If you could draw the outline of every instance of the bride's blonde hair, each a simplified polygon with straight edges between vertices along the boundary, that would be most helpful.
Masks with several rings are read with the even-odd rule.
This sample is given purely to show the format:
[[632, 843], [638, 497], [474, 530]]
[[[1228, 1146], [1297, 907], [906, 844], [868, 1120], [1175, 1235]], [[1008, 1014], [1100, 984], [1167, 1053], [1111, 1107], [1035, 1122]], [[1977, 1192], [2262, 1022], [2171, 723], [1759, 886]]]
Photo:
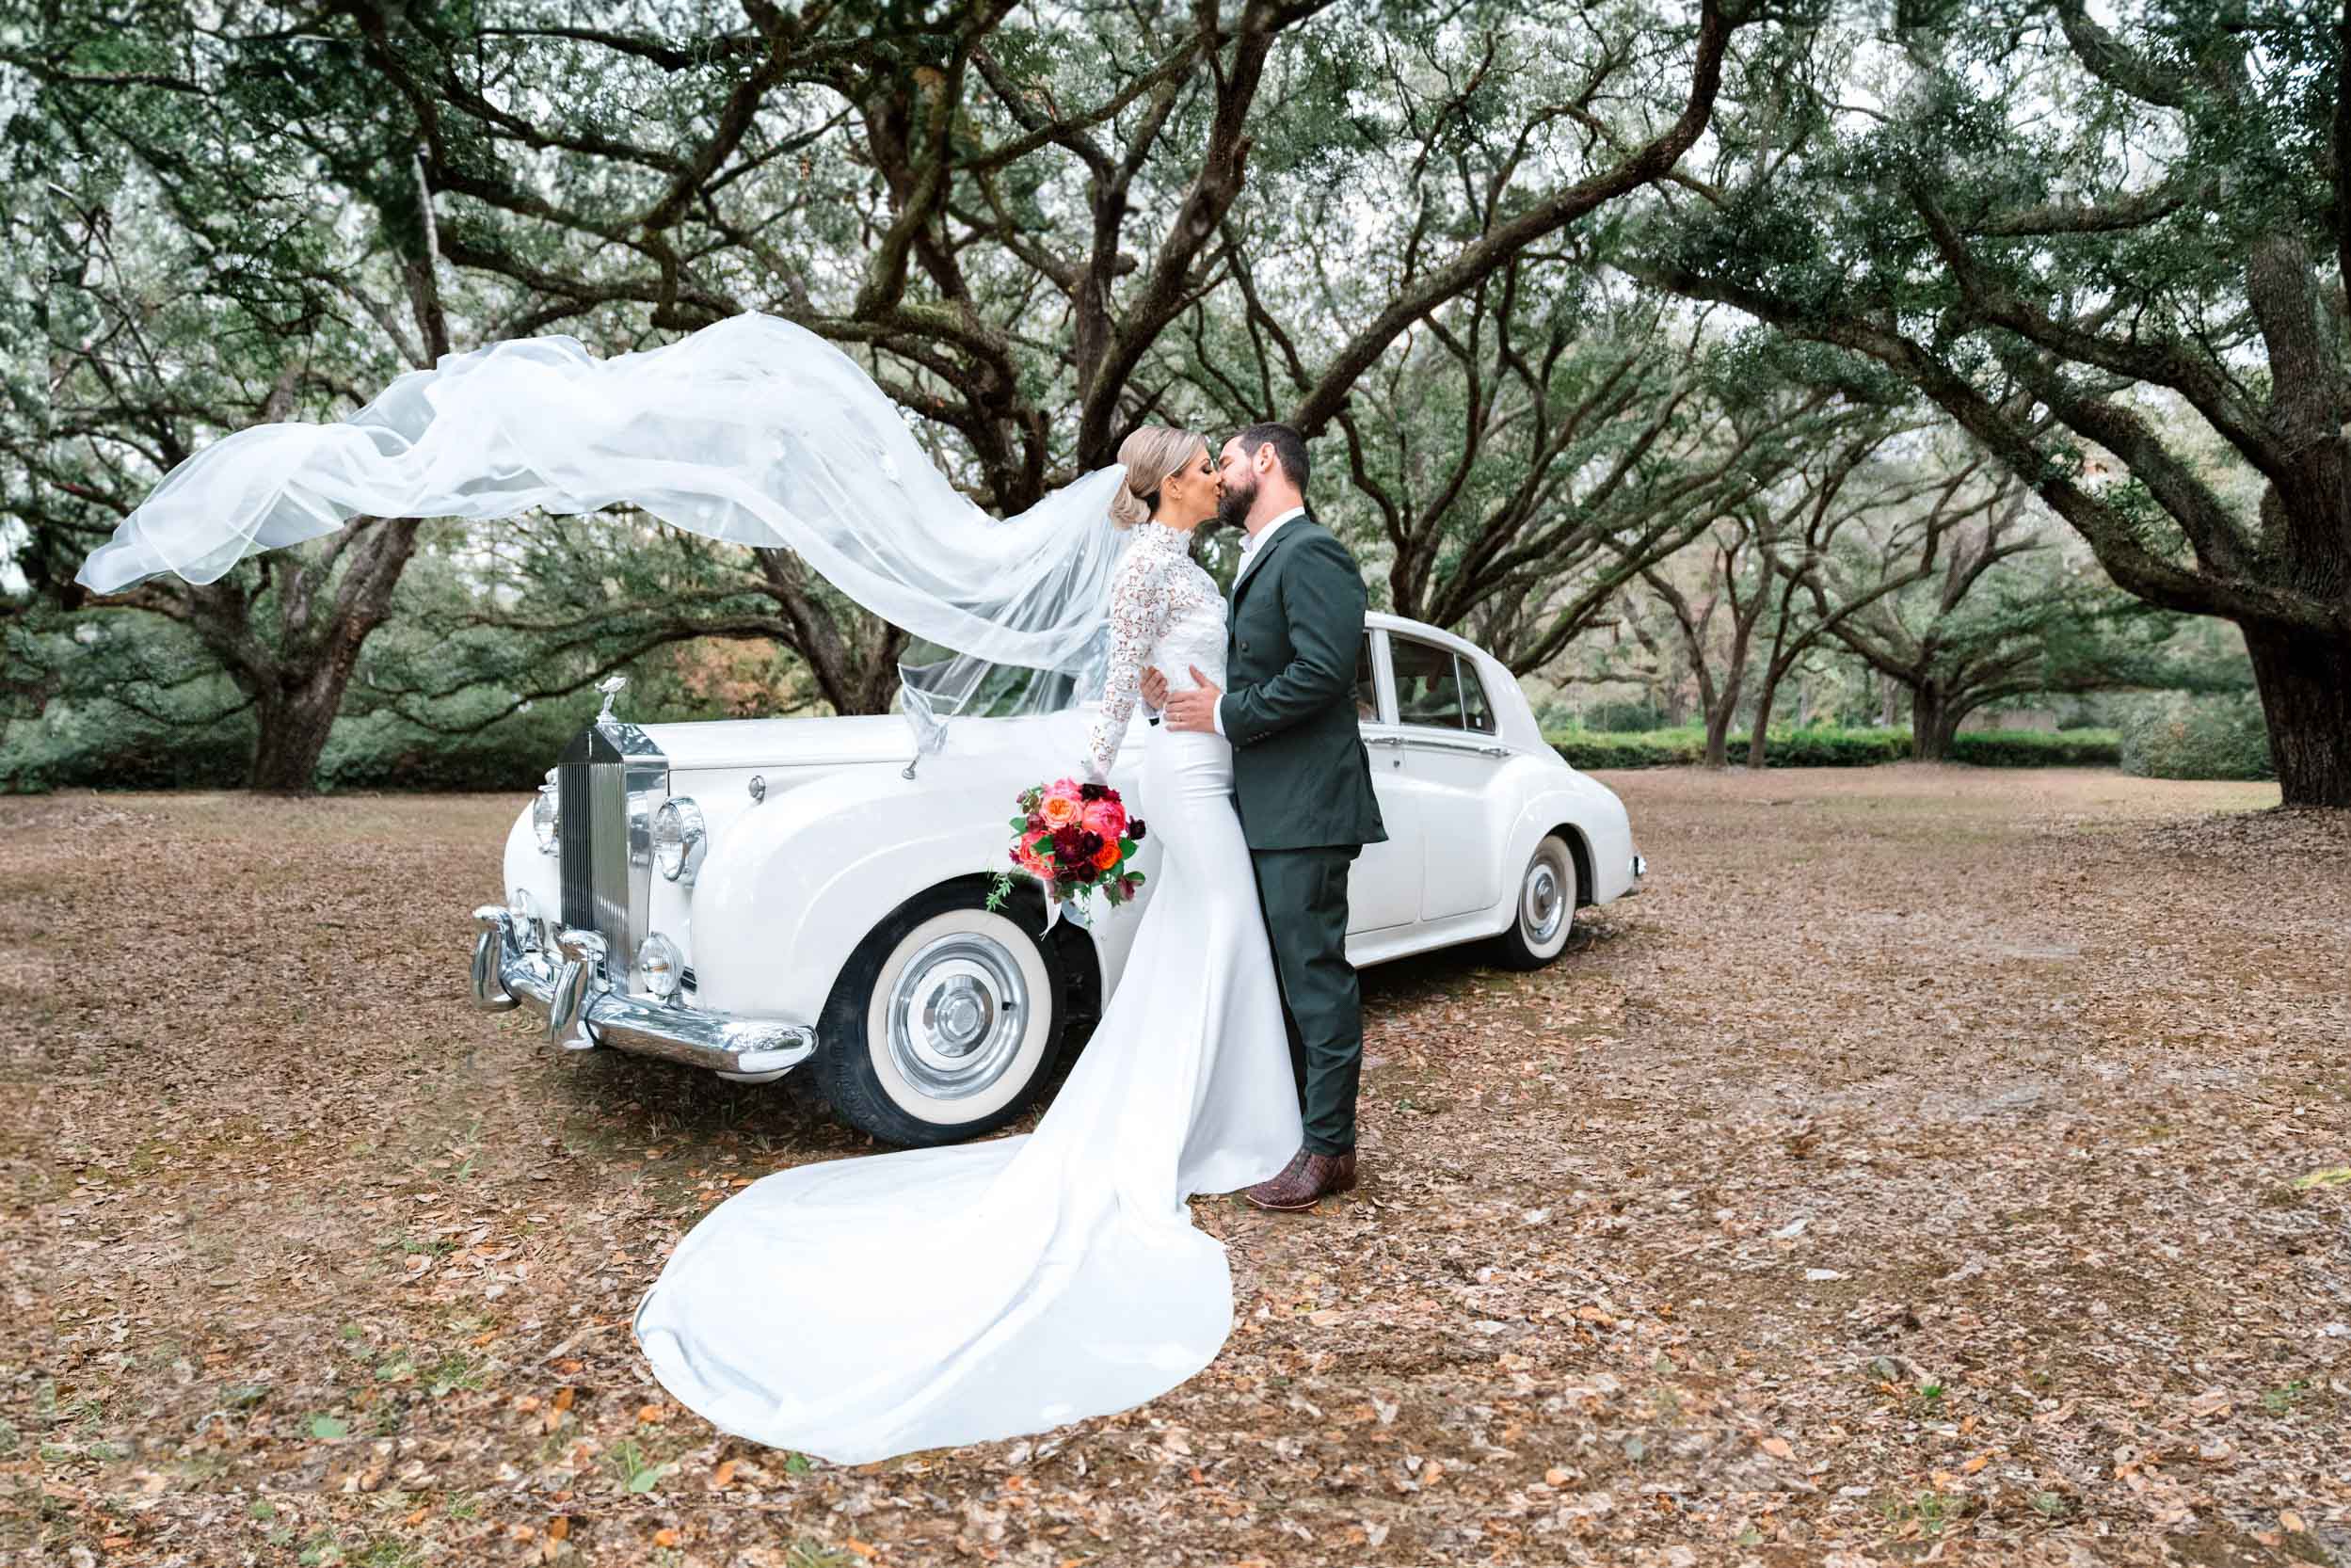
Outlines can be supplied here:
[[1118, 460], [1126, 469], [1125, 479], [1113, 496], [1109, 510], [1112, 521], [1120, 528], [1130, 528], [1152, 519], [1164, 480], [1187, 465], [1195, 448], [1205, 449], [1205, 438], [1190, 430], [1146, 424], [1126, 437], [1118, 452]]

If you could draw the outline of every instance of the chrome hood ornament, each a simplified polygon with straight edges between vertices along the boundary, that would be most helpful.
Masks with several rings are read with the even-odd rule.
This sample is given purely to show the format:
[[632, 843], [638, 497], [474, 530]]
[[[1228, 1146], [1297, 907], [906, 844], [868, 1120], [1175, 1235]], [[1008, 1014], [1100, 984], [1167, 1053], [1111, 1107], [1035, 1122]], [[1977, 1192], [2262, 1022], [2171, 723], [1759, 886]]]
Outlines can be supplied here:
[[600, 726], [617, 722], [614, 711], [614, 702], [617, 696], [629, 683], [627, 677], [616, 673], [598, 682], [595, 689], [603, 695], [602, 705], [594, 722]]

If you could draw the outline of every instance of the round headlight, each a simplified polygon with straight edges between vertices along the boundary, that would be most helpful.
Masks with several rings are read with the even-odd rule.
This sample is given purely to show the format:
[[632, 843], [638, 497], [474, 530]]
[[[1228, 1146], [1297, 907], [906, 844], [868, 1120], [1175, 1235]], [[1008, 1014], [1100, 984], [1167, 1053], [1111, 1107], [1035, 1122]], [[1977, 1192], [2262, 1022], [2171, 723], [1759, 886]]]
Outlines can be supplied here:
[[543, 854], [553, 855], [558, 853], [559, 808], [554, 786], [543, 786], [532, 810], [533, 828], [538, 847]]
[[702, 854], [705, 839], [703, 819], [695, 802], [690, 797], [674, 797], [664, 802], [656, 813], [652, 824], [652, 849], [656, 866], [667, 880], [692, 882]]
[[674, 943], [658, 932], [648, 936], [637, 951], [635, 968], [642, 989], [665, 1000], [677, 993], [681, 981], [683, 966], [681, 955]]

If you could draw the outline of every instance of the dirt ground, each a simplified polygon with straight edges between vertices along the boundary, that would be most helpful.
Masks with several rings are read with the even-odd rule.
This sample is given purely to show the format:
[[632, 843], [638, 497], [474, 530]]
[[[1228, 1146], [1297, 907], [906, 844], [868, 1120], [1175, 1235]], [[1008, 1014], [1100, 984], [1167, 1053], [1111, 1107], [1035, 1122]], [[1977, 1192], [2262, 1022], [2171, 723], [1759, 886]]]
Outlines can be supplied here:
[[1040, 1436], [846, 1469], [721, 1437], [664, 1399], [633, 1352], [627, 1320], [670, 1248], [712, 1202], [767, 1170], [862, 1146], [784, 1095], [605, 1053], [552, 1054], [521, 1014], [478, 1015], [464, 997], [470, 908], [495, 897], [508, 797], [65, 796], [0, 800], [0, 1029], [6, 1315], [0, 1344], [0, 1559], [38, 1563], [594, 1564], [1759, 1563], [1983, 1559], [2059, 1563], [2351, 1561], [2351, 821], [2272, 810], [2274, 787], [2155, 783], [2113, 775], [1895, 767], [1840, 773], [1613, 775], [1654, 870], [1646, 895], [1586, 916], [1562, 963], [1519, 978], [1455, 953], [1368, 972], [1363, 1189], [1310, 1217], [1264, 1216], [1223, 1197], [1194, 1207], [1232, 1253], [1239, 1327], [1213, 1368], [1159, 1401]]

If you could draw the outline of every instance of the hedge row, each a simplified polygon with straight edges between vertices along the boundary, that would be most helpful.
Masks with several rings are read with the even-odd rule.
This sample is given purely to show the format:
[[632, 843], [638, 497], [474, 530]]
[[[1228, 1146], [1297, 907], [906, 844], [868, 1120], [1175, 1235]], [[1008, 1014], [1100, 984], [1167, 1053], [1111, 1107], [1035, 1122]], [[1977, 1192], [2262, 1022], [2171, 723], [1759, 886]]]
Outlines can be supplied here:
[[2129, 706], [2122, 732], [2121, 763], [2123, 770], [2139, 776], [2183, 779], [2263, 780], [2275, 777], [2262, 706], [2252, 694], [2189, 695], [2165, 694], [2139, 698]]
[[[321, 791], [525, 792], [538, 785], [567, 741], [594, 714], [593, 695], [584, 701], [547, 704], [473, 734], [452, 737], [424, 732], [388, 714], [346, 715], [336, 720], [315, 776]], [[248, 776], [255, 730], [247, 714], [204, 730], [183, 729], [112, 713], [95, 723], [66, 712], [52, 726], [17, 725], [0, 751], [0, 793], [71, 789], [149, 790], [242, 789]]]
[[[2116, 766], [2119, 756], [2119, 735], [2113, 730], [2081, 730], [2053, 734], [2026, 731], [1965, 732], [1955, 738], [1951, 760], [1987, 767]], [[1703, 760], [1704, 735], [1700, 728], [1685, 728], [1623, 733], [1573, 730], [1553, 732], [1544, 737], [1573, 767], [1589, 770], [1696, 765]], [[1839, 729], [1822, 727], [1771, 733], [1767, 745], [1767, 766], [1797, 768], [1869, 766], [1903, 760], [1911, 755], [1911, 738], [1908, 728]], [[1738, 732], [1730, 739], [1731, 760], [1743, 763], [1750, 737]]]
[[[551, 706], [461, 739], [424, 734], [383, 714], [339, 719], [318, 771], [321, 790], [521, 791], [536, 787], [566, 741], [594, 710]], [[2256, 723], [2248, 736], [2240, 714], [2164, 708], [2134, 728], [2134, 750], [2126, 764], [2120, 736], [2112, 730], [1969, 732], [1957, 736], [1951, 760], [1979, 767], [2125, 766], [2155, 777], [2267, 777], [2266, 748]], [[252, 742], [248, 720], [204, 733], [127, 725], [96, 744], [94, 736], [56, 734], [0, 749], [0, 792], [85, 788], [152, 790], [242, 788]], [[1632, 732], [1558, 730], [1544, 737], [1572, 765], [1588, 771], [1695, 765], [1703, 758], [1703, 730], [1682, 728]], [[1839, 729], [1823, 727], [1775, 732], [1767, 750], [1772, 767], [1855, 767], [1896, 761], [1911, 755], [1908, 728]], [[1743, 763], [1748, 737], [1732, 737], [1731, 760]]]
[[2120, 736], [2116, 729], [2083, 729], [2053, 733], [2019, 730], [1963, 732], [1954, 737], [1950, 760], [1983, 767], [2111, 767], [2119, 765]]

